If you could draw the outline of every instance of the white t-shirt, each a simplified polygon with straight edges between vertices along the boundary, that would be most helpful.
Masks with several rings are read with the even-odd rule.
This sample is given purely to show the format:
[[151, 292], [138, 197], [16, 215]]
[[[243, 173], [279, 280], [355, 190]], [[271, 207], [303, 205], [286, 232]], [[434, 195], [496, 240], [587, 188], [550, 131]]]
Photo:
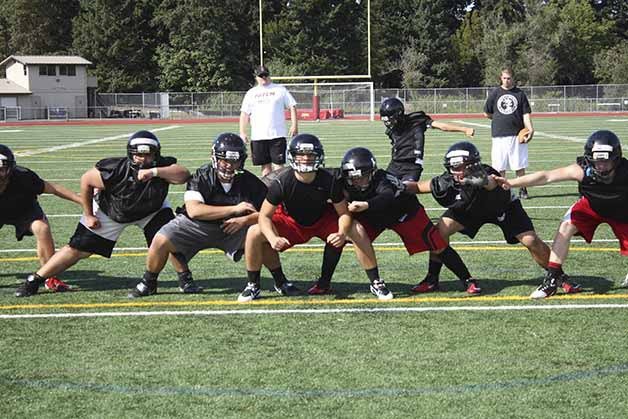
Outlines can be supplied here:
[[296, 101], [284, 86], [271, 83], [267, 85], [258, 85], [250, 89], [246, 94], [241, 107], [241, 111], [250, 115], [251, 135], [251, 140], [264, 140], [282, 137], [287, 137], [287, 132], [284, 113], [284, 109], [296, 106]]

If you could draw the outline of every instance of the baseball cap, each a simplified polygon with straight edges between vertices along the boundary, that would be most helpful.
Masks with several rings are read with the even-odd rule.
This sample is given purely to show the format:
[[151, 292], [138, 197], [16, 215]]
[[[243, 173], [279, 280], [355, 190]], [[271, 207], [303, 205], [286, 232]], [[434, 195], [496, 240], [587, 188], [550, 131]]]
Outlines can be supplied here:
[[254, 71], [255, 76], [259, 77], [271, 75], [267, 67], [263, 65], [260, 66], [256, 67]]

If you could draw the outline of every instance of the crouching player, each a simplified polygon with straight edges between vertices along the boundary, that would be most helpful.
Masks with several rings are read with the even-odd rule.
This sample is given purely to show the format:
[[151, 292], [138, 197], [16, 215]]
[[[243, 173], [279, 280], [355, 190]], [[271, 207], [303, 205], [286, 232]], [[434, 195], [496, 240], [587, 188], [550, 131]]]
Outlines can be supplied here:
[[[609, 224], [620, 244], [620, 253], [624, 256], [628, 256], [628, 161], [622, 157], [621, 140], [612, 132], [605, 129], [591, 133], [584, 147], [584, 155], [577, 158], [576, 163], [549, 171], [542, 171], [509, 180], [499, 177], [495, 178], [505, 188], [543, 185], [551, 183], [570, 180], [577, 181], [581, 197], [570, 208], [565, 215], [554, 237], [546, 275], [542, 284], [531, 294], [531, 298], [545, 298], [554, 295], [560, 285], [566, 281], [567, 277], [563, 272], [562, 266], [567, 257], [571, 238], [575, 235], [581, 236], [590, 244], [597, 228], [602, 223]], [[628, 286], [628, 274], [621, 286]]]

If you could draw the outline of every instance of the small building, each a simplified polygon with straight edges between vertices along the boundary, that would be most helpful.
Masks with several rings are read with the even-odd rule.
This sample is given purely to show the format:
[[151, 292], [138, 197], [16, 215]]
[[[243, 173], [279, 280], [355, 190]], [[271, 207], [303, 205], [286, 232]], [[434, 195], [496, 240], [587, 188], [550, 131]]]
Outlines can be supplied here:
[[6, 78], [0, 78], [0, 120], [37, 119], [57, 119], [80, 118], [88, 117], [89, 97], [97, 86], [95, 78], [87, 76], [87, 67], [91, 62], [79, 56], [24, 56], [12, 55], [0, 62], [0, 68], [5, 67]]

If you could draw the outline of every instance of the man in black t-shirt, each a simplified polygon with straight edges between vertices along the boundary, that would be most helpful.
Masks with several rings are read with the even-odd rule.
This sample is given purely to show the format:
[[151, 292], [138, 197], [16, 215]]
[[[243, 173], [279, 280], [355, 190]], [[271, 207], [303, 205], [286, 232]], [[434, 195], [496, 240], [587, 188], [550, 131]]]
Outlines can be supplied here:
[[[48, 182], [42, 179], [34, 172], [21, 166], [17, 166], [13, 152], [6, 145], [0, 145], [0, 229], [5, 225], [12, 225], [15, 229], [16, 240], [21, 241], [24, 236], [35, 236], [37, 244], [37, 254], [41, 265], [45, 264], [55, 252], [54, 242], [47, 218], [38, 201], [38, 196], [44, 193], [52, 194], [80, 205], [81, 201], [79, 196], [63, 186]], [[51, 277], [46, 279], [46, 288], [55, 291], [66, 291], [69, 287], [57, 278]]]
[[[348, 210], [343, 194], [342, 182], [327, 171], [322, 168], [324, 161], [324, 150], [318, 138], [309, 134], [300, 134], [292, 139], [288, 148], [288, 160], [291, 167], [281, 170], [271, 182], [259, 216], [259, 224], [250, 228], [247, 235], [245, 252], [247, 269], [248, 284], [238, 298], [239, 302], [248, 302], [258, 298], [260, 294], [260, 272], [264, 254], [282, 252], [297, 244], [308, 242], [312, 237], [318, 237], [340, 251], [348, 238], [353, 242], [356, 254], [371, 283], [370, 291], [381, 300], [392, 300], [393, 296], [379, 276], [374, 250], [363, 228], [353, 221]], [[275, 289], [286, 296], [296, 293], [293, 285], [285, 280], [280, 265], [275, 269], [271, 269], [275, 282]]]
[[[621, 255], [628, 256], [628, 160], [622, 157], [622, 150], [620, 140], [612, 131], [600, 130], [591, 134], [584, 145], [584, 155], [580, 157], [571, 165], [547, 171], [541, 171], [511, 180], [497, 176], [496, 181], [506, 189], [513, 187], [534, 186], [569, 180], [574, 180], [578, 182], [580, 197], [576, 203], [569, 208], [564, 217], [554, 238], [545, 278], [542, 284], [531, 294], [531, 298], [546, 298], [555, 294], [558, 286], [568, 278], [561, 269], [568, 253], [570, 240], [575, 235], [582, 236], [587, 243], [591, 243], [596, 229], [602, 223], [608, 224], [619, 241]], [[622, 285], [628, 287], [628, 274]]]
[[[187, 169], [176, 164], [176, 159], [172, 157], [162, 157], [160, 143], [156, 136], [148, 131], [138, 131], [131, 136], [127, 144], [127, 156], [119, 158], [108, 158], [98, 161], [95, 167], [84, 173], [81, 179], [81, 198], [83, 213], [75, 232], [69, 242], [35, 273], [28, 276], [26, 280], [16, 291], [16, 297], [25, 297], [35, 295], [44, 278], [63, 272], [80, 260], [95, 254], [109, 258], [120, 234], [128, 225], [135, 225], [143, 229], [147, 245], [150, 244], [156, 232], [174, 216], [167, 199], [169, 184], [182, 184], [188, 179], [189, 173]], [[171, 258], [177, 271], [184, 270], [177, 258]], [[99, 192], [94, 196], [95, 189]]]
[[[497, 171], [490, 166], [482, 164], [479, 151], [472, 143], [464, 141], [453, 144], [446, 153], [444, 163], [447, 170], [441, 175], [414, 185], [408, 185], [408, 189], [413, 192], [424, 193], [431, 192], [436, 201], [444, 207], [448, 208], [438, 221], [437, 226], [442, 236], [447, 240], [456, 232], [461, 232], [473, 239], [481, 227], [488, 223], [497, 225], [501, 230], [508, 244], [522, 243], [529, 251], [536, 263], [543, 268], [547, 267], [550, 249], [538, 236], [534, 230], [533, 223], [523, 208], [519, 199], [510, 192], [498, 187], [497, 183], [490, 175], [498, 175]], [[442, 265], [437, 255], [431, 254], [427, 276], [424, 280], [425, 287], [431, 284], [437, 284], [440, 271]], [[564, 281], [563, 286], [566, 293], [578, 292], [580, 286]], [[466, 291], [473, 294], [481, 292], [477, 284], [470, 284]]]
[[385, 134], [389, 137], [392, 146], [391, 155], [391, 160], [386, 170], [404, 182], [415, 182], [419, 180], [423, 169], [425, 133], [428, 127], [451, 132], [461, 132], [472, 138], [474, 134], [474, 129], [453, 124], [436, 121], [421, 111], [405, 114], [404, 104], [398, 98], [387, 98], [382, 103], [380, 109], [380, 117], [387, 129]]
[[[512, 70], [508, 68], [503, 68], [500, 77], [501, 85], [490, 92], [484, 107], [484, 115], [491, 120], [492, 149], [491, 153], [492, 159], [491, 165], [504, 177], [507, 169], [514, 170], [517, 176], [523, 176], [528, 165], [528, 142], [532, 139], [534, 132], [531, 117], [531, 109], [527, 97], [524, 92], [514, 85], [513, 74]], [[519, 192], [520, 199], [528, 199], [528, 193], [526, 188], [522, 188]], [[525, 127], [529, 131], [519, 140], [518, 134]]]
[[[184, 199], [184, 207], [179, 210], [177, 217], [161, 228], [151, 243], [146, 263], [146, 270], [142, 279], [129, 294], [130, 299], [156, 294], [158, 275], [164, 267], [170, 254], [174, 254], [178, 259], [186, 264], [201, 250], [209, 248], [219, 248], [234, 262], [239, 261], [244, 253], [244, 245], [247, 231], [250, 226], [257, 223], [258, 213], [266, 194], [266, 186], [252, 173], [244, 169], [244, 164], [247, 157], [245, 142], [235, 133], [221, 133], [215, 140], [212, 147], [211, 164], [202, 165], [188, 181]], [[203, 290], [193, 282], [190, 270], [178, 272], [180, 280], [180, 290], [185, 293], [197, 293]]]

